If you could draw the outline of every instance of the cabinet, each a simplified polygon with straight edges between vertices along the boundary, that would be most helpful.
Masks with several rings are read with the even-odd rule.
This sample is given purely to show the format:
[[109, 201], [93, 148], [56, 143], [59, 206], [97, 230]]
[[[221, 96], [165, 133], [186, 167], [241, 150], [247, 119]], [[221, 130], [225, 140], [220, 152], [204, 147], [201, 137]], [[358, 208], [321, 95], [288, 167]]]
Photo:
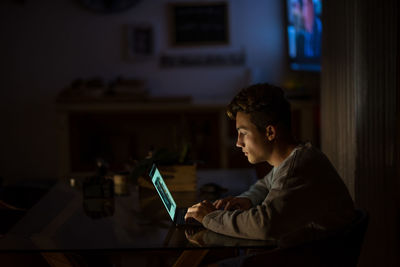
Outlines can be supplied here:
[[95, 160], [99, 157], [104, 159], [110, 164], [110, 168], [115, 171], [123, 170], [125, 165], [130, 161], [143, 159], [151, 148], [165, 148], [169, 150], [178, 151], [186, 144], [190, 146], [189, 157], [199, 161], [199, 168], [228, 168], [228, 119], [225, 114], [225, 105], [215, 104], [168, 103], [78, 103], [58, 104], [60, 147], [60, 175], [64, 176], [76, 173], [92, 171], [95, 165]]
[[[239, 148], [235, 148], [236, 138], [235, 122], [229, 120], [225, 114], [226, 103], [222, 104], [192, 103], [147, 102], [95, 103], [58, 103], [57, 110], [59, 125], [59, 155], [60, 177], [66, 177], [78, 173], [94, 171], [96, 157], [106, 159], [113, 171], [122, 171], [129, 161], [143, 159], [151, 148], [166, 148], [177, 152], [186, 144], [190, 145], [190, 158], [199, 161], [198, 168], [210, 169], [251, 167]], [[293, 133], [301, 140], [309, 140], [318, 145], [318, 122], [316, 105], [305, 101], [292, 101]]]

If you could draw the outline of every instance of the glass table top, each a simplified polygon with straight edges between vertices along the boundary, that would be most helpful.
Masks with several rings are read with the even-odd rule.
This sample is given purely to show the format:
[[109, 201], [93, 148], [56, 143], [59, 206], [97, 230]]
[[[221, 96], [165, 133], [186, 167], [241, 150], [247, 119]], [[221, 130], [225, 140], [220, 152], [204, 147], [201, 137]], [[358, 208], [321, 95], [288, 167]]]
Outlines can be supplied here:
[[[249, 240], [234, 238], [218, 234], [201, 227], [175, 227], [169, 217], [155, 190], [147, 189], [130, 184], [128, 194], [104, 198], [85, 197], [79, 184], [72, 186], [65, 181], [60, 181], [34, 206], [27, 213], [10, 231], [0, 238], [0, 251], [63, 251], [86, 250], [119, 250], [152, 249], [183, 249], [227, 247], [270, 247], [274, 245], [270, 242], [266, 241]], [[198, 171], [197, 187], [201, 188], [205, 184], [215, 183], [226, 189], [221, 195], [235, 195], [247, 189], [256, 179], [254, 170], [222, 170]], [[198, 192], [172, 192], [178, 206], [190, 206], [203, 198]]]

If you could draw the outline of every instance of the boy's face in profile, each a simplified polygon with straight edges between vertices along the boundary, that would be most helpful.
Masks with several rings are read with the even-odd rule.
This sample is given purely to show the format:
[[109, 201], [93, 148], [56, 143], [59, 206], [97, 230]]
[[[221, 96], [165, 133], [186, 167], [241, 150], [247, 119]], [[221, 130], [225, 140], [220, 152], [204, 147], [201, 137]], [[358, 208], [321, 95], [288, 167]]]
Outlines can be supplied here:
[[236, 146], [241, 148], [243, 152], [247, 158], [249, 162], [253, 164], [265, 161], [268, 159], [268, 155], [270, 154], [271, 148], [267, 139], [266, 136], [257, 129], [256, 125], [253, 124], [250, 119], [250, 115], [242, 112], [238, 112], [236, 116], [236, 126], [238, 133], [237, 141]]

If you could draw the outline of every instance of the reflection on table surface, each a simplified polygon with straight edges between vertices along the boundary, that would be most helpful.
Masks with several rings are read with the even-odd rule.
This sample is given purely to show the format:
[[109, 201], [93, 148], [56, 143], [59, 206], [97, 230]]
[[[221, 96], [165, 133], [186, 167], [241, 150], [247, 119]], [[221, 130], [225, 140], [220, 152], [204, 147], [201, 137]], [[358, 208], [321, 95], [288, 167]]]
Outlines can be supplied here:
[[272, 248], [277, 246], [276, 241], [272, 240], [268, 241], [262, 240], [255, 240], [236, 238], [220, 234], [204, 228], [184, 228], [186, 238], [190, 242], [193, 247], [205, 248], [222, 247], [229, 247], [252, 248], [264, 247], [267, 248]]
[[[177, 228], [173, 226], [163, 205], [155, 191], [131, 185], [127, 195], [102, 198], [84, 198], [79, 184], [72, 187], [66, 182], [59, 182], [4, 236], [0, 240], [0, 251], [60, 251], [83, 250], [106, 250], [184, 248], [229, 246], [236, 247], [261, 247], [272, 246], [266, 242], [232, 238], [214, 233], [203, 228], [195, 231], [185, 228]], [[228, 170], [198, 171], [198, 188], [207, 183], [215, 183], [229, 190], [224, 195], [230, 194], [235, 195], [248, 188], [256, 179], [254, 170], [245, 170]], [[194, 192], [172, 192], [178, 206], [189, 206], [201, 200], [199, 195]], [[203, 241], [196, 243], [193, 239], [201, 235]]]

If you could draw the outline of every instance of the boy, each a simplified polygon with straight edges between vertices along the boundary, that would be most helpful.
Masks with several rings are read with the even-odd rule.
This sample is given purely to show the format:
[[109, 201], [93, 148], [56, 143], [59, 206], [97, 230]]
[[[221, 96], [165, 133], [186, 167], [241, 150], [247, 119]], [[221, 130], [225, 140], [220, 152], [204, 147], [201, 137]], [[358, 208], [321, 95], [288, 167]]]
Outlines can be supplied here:
[[344, 227], [350, 223], [354, 217], [354, 207], [353, 202], [346, 187], [332, 165], [324, 154], [315, 148], [310, 143], [302, 144], [296, 142], [291, 133], [291, 114], [290, 105], [285, 97], [282, 89], [268, 84], [257, 84], [244, 89], [239, 92], [228, 106], [227, 113], [230, 118], [236, 120], [236, 126], [238, 133], [236, 146], [241, 148], [250, 163], [267, 162], [274, 167], [264, 178], [259, 180], [247, 191], [236, 197], [230, 197], [216, 201], [212, 203], [204, 201], [189, 208], [185, 218], [194, 218], [203, 224], [207, 228], [218, 233], [241, 238], [279, 241], [281, 245], [308, 241], [319, 238]]

